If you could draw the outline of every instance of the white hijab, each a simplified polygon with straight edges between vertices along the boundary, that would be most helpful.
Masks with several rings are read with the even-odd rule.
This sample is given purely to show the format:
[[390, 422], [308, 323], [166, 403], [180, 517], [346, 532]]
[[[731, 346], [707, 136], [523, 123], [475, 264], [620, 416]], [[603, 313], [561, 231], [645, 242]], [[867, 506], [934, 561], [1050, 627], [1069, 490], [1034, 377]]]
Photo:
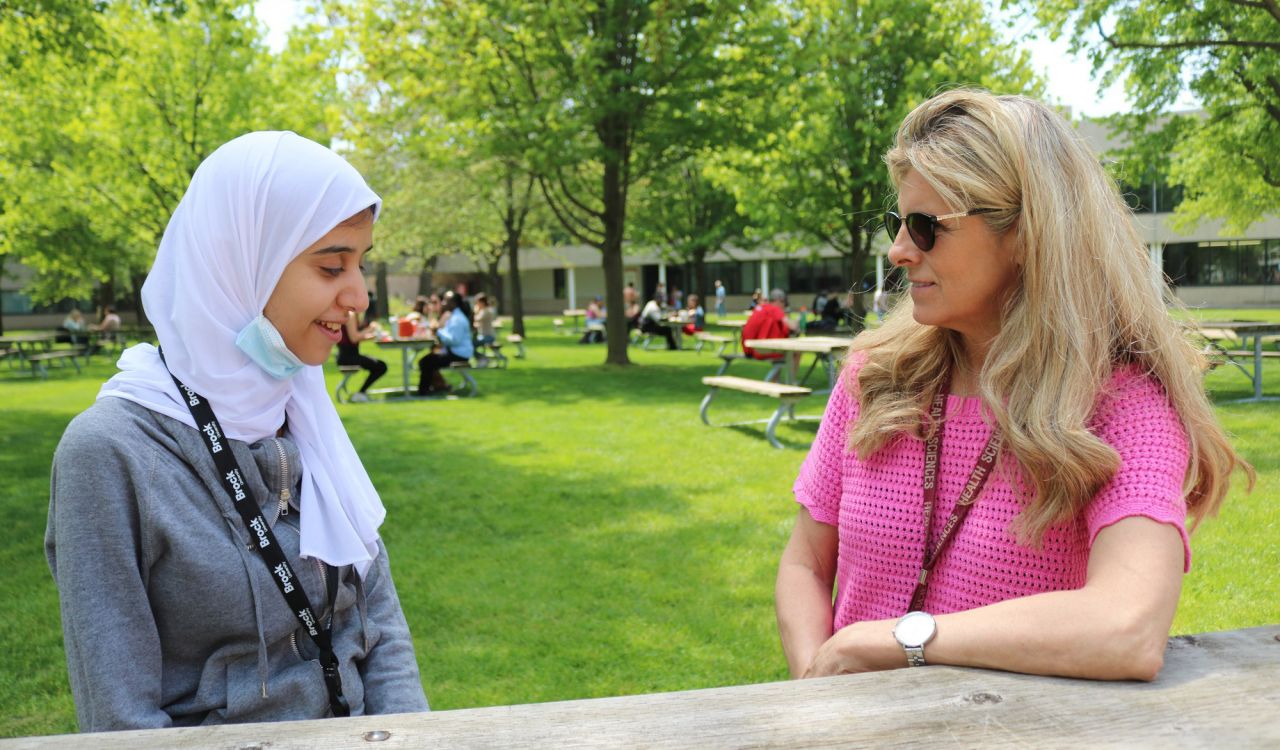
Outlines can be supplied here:
[[[335, 565], [353, 564], [363, 576], [377, 555], [378, 530], [386, 512], [327, 394], [321, 366], [307, 366], [290, 379], [277, 381], [236, 347], [237, 334], [261, 313], [288, 263], [344, 220], [371, 206], [377, 215], [382, 202], [353, 167], [329, 149], [290, 132], [254, 132], [223, 144], [200, 165], [167, 227], [141, 295], [146, 314], [154, 326], [169, 369], [190, 388], [207, 398], [228, 437], [251, 443], [273, 436], [285, 421], [302, 454], [301, 553]], [[117, 364], [122, 371], [105, 383], [98, 397], [121, 397], [195, 427], [194, 421], [154, 346], [142, 343], [125, 351]]]

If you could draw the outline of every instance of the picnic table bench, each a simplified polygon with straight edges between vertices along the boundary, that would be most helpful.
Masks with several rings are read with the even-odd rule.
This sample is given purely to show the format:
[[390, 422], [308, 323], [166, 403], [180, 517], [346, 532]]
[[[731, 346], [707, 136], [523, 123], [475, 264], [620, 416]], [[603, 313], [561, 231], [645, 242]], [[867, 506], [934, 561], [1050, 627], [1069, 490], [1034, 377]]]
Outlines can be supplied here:
[[461, 377], [463, 383], [460, 389], [455, 389], [459, 395], [475, 396], [478, 392], [478, 385], [471, 373], [472, 366], [470, 361], [460, 361], [451, 363], [447, 369]]
[[711, 387], [701, 403], [699, 412], [703, 423], [712, 426], [708, 416], [710, 404], [719, 390], [724, 389], [776, 399], [779, 403], [773, 414], [767, 421], [765, 436], [772, 446], [779, 449], [783, 447], [776, 437], [776, 428], [783, 416], [789, 412], [794, 419], [794, 404], [811, 394], [813, 390], [807, 387], [784, 384], [735, 376], [718, 375], [702, 377], [702, 383]]
[[722, 355], [728, 350], [732, 350], [736, 351], [738, 338], [701, 331], [694, 334], [697, 341], [695, 348], [695, 353], [700, 353], [704, 345], [711, 344], [719, 344], [717, 355]]
[[209, 726], [20, 738], [0, 741], [0, 747], [29, 750], [189, 748], [369, 750], [382, 747], [500, 748], [603, 747], [619, 748], [862, 747], [1073, 747], [1272, 748], [1280, 746], [1280, 624], [1169, 639], [1162, 673], [1151, 683], [1111, 682], [1033, 676], [978, 669], [941, 666], [667, 693], [417, 713], [288, 722]]
[[[1206, 321], [1196, 324], [1194, 329], [1206, 343], [1206, 353], [1234, 366], [1252, 382], [1254, 394], [1248, 401], [1264, 401], [1262, 391], [1262, 369], [1264, 360], [1280, 357], [1280, 351], [1263, 350], [1263, 339], [1280, 335], [1280, 324], [1257, 321]], [[1252, 347], [1247, 346], [1251, 340]], [[1251, 366], [1246, 365], [1251, 361]]]
[[507, 342], [517, 347], [517, 352], [515, 357], [522, 360], [526, 355], [524, 345], [524, 340], [521, 335], [513, 333], [506, 337]]
[[69, 360], [75, 368], [77, 373], [81, 372], [78, 358], [86, 355], [87, 350], [81, 347], [70, 349], [52, 349], [45, 351], [36, 352], [25, 355], [26, 362], [32, 367], [32, 375], [47, 379], [49, 373], [44, 363], [54, 361], [61, 362]]

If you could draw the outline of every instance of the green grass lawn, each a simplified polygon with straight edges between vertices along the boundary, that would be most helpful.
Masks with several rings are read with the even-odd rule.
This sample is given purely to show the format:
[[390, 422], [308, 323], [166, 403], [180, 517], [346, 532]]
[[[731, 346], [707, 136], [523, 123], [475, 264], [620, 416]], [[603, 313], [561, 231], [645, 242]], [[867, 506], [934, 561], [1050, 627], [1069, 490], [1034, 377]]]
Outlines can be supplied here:
[[[429, 698], [437, 710], [752, 683], [786, 678], [774, 627], [772, 589], [775, 566], [795, 512], [789, 489], [817, 423], [784, 424], [778, 434], [791, 450], [769, 449], [759, 427], [710, 429], [697, 419], [702, 377], [719, 365], [713, 355], [631, 349], [635, 368], [604, 368], [602, 346], [581, 346], [536, 319], [526, 340], [530, 356], [505, 370], [476, 371], [481, 396], [472, 399], [343, 405], [338, 408], [389, 511], [383, 530]], [[9, 603], [0, 622], [0, 737], [75, 731], [74, 712], [65, 673], [56, 592], [42, 552], [51, 454], [68, 420], [89, 405], [113, 366], [101, 357], [82, 375], [56, 367], [45, 382], [0, 365], [0, 501], [9, 530], [0, 544], [0, 598]], [[1249, 497], [1234, 488], [1220, 518], [1205, 523], [1193, 538], [1194, 557], [1174, 631], [1200, 632], [1280, 622], [1280, 513], [1276, 509], [1280, 402], [1219, 405], [1222, 420], [1259, 473], [1258, 489]], [[1207, 376], [1216, 401], [1251, 396], [1250, 383], [1235, 369], [1221, 368]], [[767, 417], [766, 404], [725, 393], [712, 415], [729, 420]], [[1280, 319], [1280, 310], [1195, 311], [1205, 318]], [[1280, 396], [1280, 365], [1270, 365], [1266, 391]], [[398, 353], [380, 353], [392, 368], [385, 381], [399, 381]], [[763, 376], [761, 363], [735, 363], [737, 374]], [[820, 414], [817, 402], [800, 409], [802, 414]]]

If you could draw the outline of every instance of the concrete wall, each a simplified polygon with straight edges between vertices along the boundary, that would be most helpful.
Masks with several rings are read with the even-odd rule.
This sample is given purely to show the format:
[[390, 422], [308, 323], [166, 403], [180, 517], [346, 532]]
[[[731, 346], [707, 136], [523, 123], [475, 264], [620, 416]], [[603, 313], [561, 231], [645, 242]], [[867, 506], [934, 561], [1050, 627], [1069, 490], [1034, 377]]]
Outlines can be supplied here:
[[1280, 286], [1250, 285], [1252, 286], [1210, 286], [1178, 287], [1174, 290], [1177, 298], [1190, 307], [1236, 308], [1249, 307], [1273, 307], [1280, 306]]

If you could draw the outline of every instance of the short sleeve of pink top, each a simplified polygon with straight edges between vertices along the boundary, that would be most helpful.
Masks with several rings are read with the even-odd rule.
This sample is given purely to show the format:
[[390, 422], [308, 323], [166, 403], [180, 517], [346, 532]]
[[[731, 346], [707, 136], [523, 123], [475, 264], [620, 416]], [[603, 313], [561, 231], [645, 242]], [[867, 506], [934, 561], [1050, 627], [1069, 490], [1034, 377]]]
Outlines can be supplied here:
[[[1121, 468], [1077, 518], [1049, 529], [1039, 549], [1018, 544], [1009, 529], [1021, 506], [1008, 481], [1007, 461], [994, 473], [931, 576], [925, 610], [938, 614], [965, 610], [1036, 593], [1080, 588], [1084, 584], [1090, 547], [1100, 530], [1126, 517], [1143, 516], [1177, 527], [1183, 538], [1186, 570], [1190, 565], [1182, 484], [1189, 461], [1186, 432], [1159, 384], [1132, 368], [1121, 368], [1113, 375], [1095, 409], [1090, 428], [1120, 454]], [[834, 629], [862, 620], [899, 617], [906, 612], [923, 557], [924, 531], [922, 484], [924, 442], [902, 435], [863, 462], [846, 449], [849, 426], [858, 416], [858, 402], [849, 393], [858, 368], [856, 361], [842, 373], [841, 386], [833, 391], [816, 438], [795, 482], [794, 495], [816, 521], [837, 527], [839, 536]], [[938, 506], [929, 543], [932, 547], [992, 430], [984, 420], [979, 399], [948, 396], [940, 464]]]

